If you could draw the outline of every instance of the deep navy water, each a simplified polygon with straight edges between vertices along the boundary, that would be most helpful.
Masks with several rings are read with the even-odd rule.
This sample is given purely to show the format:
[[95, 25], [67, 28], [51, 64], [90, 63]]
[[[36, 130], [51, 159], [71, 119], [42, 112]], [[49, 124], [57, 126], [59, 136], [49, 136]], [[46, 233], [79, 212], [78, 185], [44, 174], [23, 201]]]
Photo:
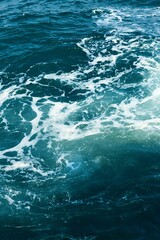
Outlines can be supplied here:
[[160, 235], [160, 0], [154, 0], [57, 0], [0, 0], [0, 7], [0, 240], [107, 240], [160, 240]]

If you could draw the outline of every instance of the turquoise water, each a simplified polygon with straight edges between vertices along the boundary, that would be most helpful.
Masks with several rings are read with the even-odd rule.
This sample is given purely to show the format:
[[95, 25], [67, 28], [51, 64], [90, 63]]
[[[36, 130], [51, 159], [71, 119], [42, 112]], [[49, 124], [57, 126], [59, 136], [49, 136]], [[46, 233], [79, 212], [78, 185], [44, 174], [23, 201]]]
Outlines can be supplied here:
[[0, 142], [0, 239], [5, 240], [42, 240], [63, 239], [90, 240], [94, 239], [103, 240], [160, 240], [160, 234], [160, 121], [160, 5], [158, 0], [139, 1], [133, 0], [128, 1], [116, 0], [112, 1], [84, 0], [79, 1], [43, 0], [39, 1], [33, 0], [1, 0], [0, 7]]

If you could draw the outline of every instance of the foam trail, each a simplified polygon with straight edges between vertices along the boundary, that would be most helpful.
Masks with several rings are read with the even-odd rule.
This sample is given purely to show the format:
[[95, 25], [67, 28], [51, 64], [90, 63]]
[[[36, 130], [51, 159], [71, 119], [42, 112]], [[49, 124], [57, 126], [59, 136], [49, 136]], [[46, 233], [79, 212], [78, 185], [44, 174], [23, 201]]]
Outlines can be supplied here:
[[[31, 128], [15, 146], [1, 151], [1, 158], [6, 157], [8, 153], [16, 152], [17, 156], [24, 157], [26, 149], [31, 159], [33, 150], [41, 140], [46, 141], [47, 148], [51, 149], [62, 142], [66, 141], [70, 150], [70, 142], [77, 141], [91, 137], [105, 136], [109, 138], [115, 131], [115, 138], [117, 133], [125, 132], [126, 136], [130, 134], [130, 140], [135, 139], [132, 133], [136, 133], [137, 140], [143, 132], [143, 139], [159, 136], [158, 132], [160, 125], [159, 113], [160, 71], [158, 54], [159, 44], [158, 38], [143, 38], [140, 36], [132, 36], [126, 39], [123, 35], [127, 31], [123, 28], [123, 34], [119, 34], [119, 30], [124, 26], [126, 17], [131, 18], [130, 12], [127, 17], [124, 12], [114, 9], [107, 10], [103, 9], [97, 10], [93, 10], [93, 18], [99, 27], [104, 27], [110, 24], [116, 23], [116, 29], [109, 34], [99, 39], [92, 37], [82, 39], [77, 45], [87, 55], [88, 59], [87, 65], [79, 66], [77, 70], [66, 72], [59, 71], [55, 73], [42, 74], [32, 79], [25, 75], [25, 79], [19, 78], [20, 86], [10, 86], [1, 92], [1, 108], [8, 102], [17, 101], [24, 101], [22, 109], [17, 113], [24, 125], [30, 123]], [[50, 84], [56, 85], [56, 81], [60, 81], [58, 86], [62, 88], [61, 95], [56, 98], [56, 101], [52, 99], [50, 95], [41, 97], [35, 96], [30, 86], [34, 86], [45, 87]], [[30, 160], [17, 162], [12, 162], [4, 168], [7, 171], [12, 170], [32, 168], [33, 171], [45, 175], [41, 168], [34, 168]], [[78, 101], [69, 101], [65, 99], [64, 86], [72, 86], [70, 94], [76, 90], [78, 95], [84, 97]], [[28, 121], [24, 116], [23, 111], [28, 105], [34, 114], [33, 118]], [[6, 117], [7, 107], [0, 113], [7, 127], [10, 120]], [[128, 79], [132, 78], [133, 71], [138, 81], [128, 82]], [[140, 76], [144, 78], [139, 82]], [[128, 95], [128, 90], [133, 92]], [[12, 155], [7, 157], [12, 160]], [[123, 62], [122, 67], [119, 62]], [[132, 63], [131, 59], [134, 59]]]

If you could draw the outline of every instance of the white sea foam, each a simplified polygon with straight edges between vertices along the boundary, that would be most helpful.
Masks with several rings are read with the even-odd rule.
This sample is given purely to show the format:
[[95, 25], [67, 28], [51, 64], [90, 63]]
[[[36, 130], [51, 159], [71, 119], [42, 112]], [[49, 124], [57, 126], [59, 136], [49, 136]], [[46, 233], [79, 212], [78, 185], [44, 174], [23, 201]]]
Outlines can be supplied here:
[[12, 86], [10, 87], [9, 87], [1, 92], [0, 95], [0, 106], [2, 106], [5, 101], [9, 99], [14, 91], [17, 87], [16, 86]]
[[[148, 137], [159, 136], [160, 124], [160, 119], [159, 115], [160, 109], [160, 66], [158, 54], [159, 48], [159, 44], [157, 39], [145, 38], [136, 35], [126, 40], [119, 33], [123, 25], [123, 35], [127, 30], [123, 24], [125, 14], [118, 10], [111, 9], [108, 11], [101, 9], [97, 9], [93, 11], [95, 21], [99, 26], [109, 24], [116, 24], [117, 29], [102, 38], [91, 37], [82, 39], [77, 45], [88, 56], [88, 63], [74, 71], [68, 72], [58, 72], [40, 75], [32, 79], [20, 79], [20, 85], [8, 87], [0, 93], [1, 106], [5, 105], [1, 114], [4, 122], [11, 124], [10, 119], [6, 117], [7, 107], [9, 105], [3, 103], [17, 99], [25, 106], [28, 104], [34, 113], [34, 117], [30, 121], [25, 119], [22, 113], [23, 109], [19, 110], [19, 116], [24, 124], [30, 124], [30, 129], [19, 141], [16, 146], [5, 149], [0, 151], [0, 158], [6, 157], [8, 153], [16, 152], [18, 158], [25, 159], [22, 161], [13, 161], [2, 169], [7, 172], [17, 170], [24, 171], [29, 169], [34, 173], [44, 177], [51, 175], [54, 171], [47, 171], [42, 169], [41, 164], [33, 164], [32, 159], [33, 150], [37, 151], [37, 144], [41, 141], [47, 141], [45, 146], [48, 151], [52, 151], [56, 153], [56, 167], [65, 165], [67, 168], [74, 169], [76, 165], [63, 150], [56, 150], [57, 144], [62, 142], [62, 147], [70, 146], [71, 142], [75, 141], [79, 141], [88, 137], [96, 138], [100, 133], [103, 136], [114, 136], [113, 141], [116, 141], [117, 135], [121, 135], [121, 131], [125, 132], [126, 136], [143, 140]], [[28, 86], [32, 85], [39, 86], [47, 85], [51, 81], [58, 81], [73, 86], [73, 91], [76, 89], [79, 95], [84, 97], [78, 101], [62, 100], [57, 97], [56, 102], [48, 95], [41, 97], [35, 96]], [[133, 71], [137, 71], [144, 78], [141, 80], [133, 79], [133, 82], [127, 82]], [[34, 158], [35, 163], [42, 161], [40, 155], [37, 160]], [[135, 59], [133, 63], [126, 65], [131, 59]], [[65, 174], [57, 176], [60, 178], [65, 178]], [[45, 83], [41, 83], [41, 79], [46, 80]], [[119, 63], [125, 62], [122, 67]], [[9, 161], [13, 156], [8, 156]], [[136, 30], [138, 26], [134, 26]]]
[[30, 163], [21, 161], [12, 161], [12, 165], [9, 165], [4, 168], [5, 171], [11, 171], [19, 169], [25, 169], [30, 167]]
[[146, 25], [149, 21], [153, 23], [151, 24], [152, 28], [148, 27], [148, 32], [152, 32], [153, 34], [153, 27], [154, 29], [155, 34], [159, 35], [159, 31], [158, 24], [154, 24], [153, 19], [160, 17], [160, 13], [159, 8], [155, 7], [156, 8], [152, 8], [153, 14], [150, 12], [150, 8], [146, 8], [142, 10], [145, 12], [145, 19], [144, 16], [144, 12], [142, 15], [141, 10], [141, 8], [136, 8], [132, 9], [127, 7], [127, 10], [124, 6], [123, 11], [116, 8], [110, 7], [111, 8], [107, 8], [100, 11], [93, 10], [93, 17], [99, 27], [105, 27], [114, 29], [120, 34], [126, 33], [125, 34], [131, 33], [135, 31], [139, 31], [144, 32], [146, 31]]
[[[129, 44], [119, 37], [113, 36], [109, 37], [102, 41], [100, 53], [96, 57], [95, 52], [97, 52], [97, 44], [93, 38], [84, 38], [78, 46], [85, 52], [86, 52], [89, 58], [89, 68], [84, 70], [84, 73], [90, 73], [97, 68], [101, 67], [100, 75], [104, 73], [103, 67], [106, 66], [110, 68], [115, 65], [118, 58], [123, 56], [124, 53], [131, 52], [130, 56], [138, 58], [134, 64], [134, 68], [148, 71], [143, 73], [145, 79], [140, 83], [124, 84], [122, 85], [123, 89], [134, 87], [139, 87], [142, 93], [147, 90], [150, 94], [147, 96], [142, 98], [138, 96], [128, 98], [126, 94], [118, 93], [120, 98], [116, 99], [115, 94], [118, 96], [115, 90], [111, 87], [109, 85], [117, 82], [122, 77], [128, 74], [132, 73], [132, 69], [124, 70], [124, 69], [113, 77], [106, 78], [100, 77], [92, 77], [81, 83], [78, 87], [88, 90], [94, 93], [97, 91], [102, 93], [101, 98], [90, 98], [90, 104], [86, 100], [81, 103], [76, 102], [72, 103], [57, 103], [51, 108], [49, 116], [51, 120], [52, 129], [54, 134], [58, 140], [73, 140], [108, 131], [111, 127], [119, 128], [134, 129], [138, 130], [139, 129], [149, 130], [159, 129], [159, 118], [158, 114], [159, 108], [157, 103], [159, 102], [159, 88], [160, 84], [159, 79], [159, 64], [157, 58], [146, 57], [141, 55], [139, 56], [132, 52], [140, 49], [143, 42], [145, 50], [153, 48], [153, 51], [158, 42], [152, 43], [151, 46], [149, 41], [139, 37], [129, 40]], [[86, 116], [91, 114], [92, 110], [92, 104], [98, 111], [98, 106], [101, 105], [100, 113], [94, 118], [89, 120], [89, 122], [85, 116], [82, 121], [71, 121], [72, 117], [78, 114], [82, 116], [87, 112]], [[106, 98], [103, 94], [103, 85], [114, 94], [110, 102], [110, 108], [113, 108], [112, 112], [108, 115], [104, 110], [106, 107]], [[105, 44], [111, 41], [112, 46], [112, 50], [117, 51], [117, 54], [105, 56]], [[71, 80], [72, 78], [72, 72], [71, 74]]]
[[9, 205], [11, 205], [15, 202], [14, 201], [10, 196], [6, 195], [5, 194], [4, 199], [6, 199], [8, 201]]
[[102, 17], [96, 21], [97, 25], [102, 25], [103, 27], [103, 25], [107, 26], [105, 25], [117, 24], [115, 23], [119, 22], [117, 23], [122, 22], [122, 16], [123, 16], [122, 12], [116, 9], [110, 8], [107, 12], [106, 14], [104, 10], [102, 13], [104, 13], [100, 16]]
[[[62, 139], [71, 140], [78, 139], [83, 137], [95, 134], [99, 132], [99, 125], [97, 121], [95, 120], [89, 121], [91, 122], [85, 121], [74, 121], [70, 120], [73, 116], [77, 114], [77, 112], [81, 111], [81, 106], [76, 102], [72, 104], [68, 103], [55, 103], [55, 106], [52, 107], [49, 113], [49, 117], [50, 121], [51, 129], [53, 132], [54, 137], [58, 139], [59, 140], [64, 140]], [[84, 128], [86, 130], [81, 130], [82, 127], [82, 129]]]
[[73, 72], [68, 73], [54, 74], [56, 73], [48, 74], [44, 75], [44, 79], [48, 80], [49, 79], [56, 80], [60, 80], [69, 83], [73, 84], [73, 81], [78, 77], [76, 76], [80, 75], [80, 72], [76, 71], [71, 71]]

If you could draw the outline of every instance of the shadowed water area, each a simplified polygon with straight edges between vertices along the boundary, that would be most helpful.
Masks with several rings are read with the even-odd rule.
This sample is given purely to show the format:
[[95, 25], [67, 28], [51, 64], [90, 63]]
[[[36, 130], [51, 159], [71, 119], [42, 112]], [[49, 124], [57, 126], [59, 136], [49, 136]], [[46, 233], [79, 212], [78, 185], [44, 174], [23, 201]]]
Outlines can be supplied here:
[[131, 0], [127, 1], [119, 0], [83, 0], [79, 1], [67, 0], [0, 0], [0, 187], [0, 240], [94, 240], [160, 240], [160, 80], [160, 4], [158, 0]]

